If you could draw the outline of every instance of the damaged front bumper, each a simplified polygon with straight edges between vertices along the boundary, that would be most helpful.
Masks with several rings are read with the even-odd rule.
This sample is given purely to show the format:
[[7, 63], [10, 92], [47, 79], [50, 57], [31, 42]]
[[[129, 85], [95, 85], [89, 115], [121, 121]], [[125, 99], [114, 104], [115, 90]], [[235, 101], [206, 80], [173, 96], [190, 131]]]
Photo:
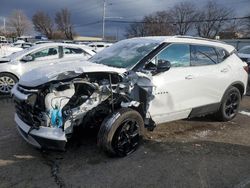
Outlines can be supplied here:
[[36, 87], [29, 87], [18, 84], [12, 90], [16, 111], [15, 119], [19, 133], [29, 143], [36, 147], [44, 149], [51, 149], [64, 150], [68, 139], [72, 136], [75, 127], [80, 127], [99, 128], [104, 119], [111, 113], [120, 108], [132, 108], [137, 111], [144, 117], [145, 127], [155, 126], [149, 113], [147, 113], [148, 103], [152, 97], [152, 90], [153, 86], [150, 79], [142, 75], [138, 75], [132, 72], [122, 75], [115, 73], [90, 72], [92, 73], [85, 73], [79, 76], [67, 79], [48, 82]]
[[19, 118], [17, 114], [15, 114], [15, 123], [16, 121], [18, 131], [23, 138], [30, 144], [40, 149], [50, 149], [61, 150], [65, 150], [65, 146], [67, 142], [67, 139], [63, 130], [59, 128], [43, 127], [39, 127], [39, 129], [34, 129], [25, 123]]

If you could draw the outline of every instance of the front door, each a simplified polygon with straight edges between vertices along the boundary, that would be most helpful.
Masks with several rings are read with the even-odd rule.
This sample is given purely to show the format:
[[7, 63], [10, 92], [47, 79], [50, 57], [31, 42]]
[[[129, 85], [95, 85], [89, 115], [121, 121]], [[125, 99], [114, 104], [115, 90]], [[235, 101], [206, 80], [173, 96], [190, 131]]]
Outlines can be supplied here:
[[44, 66], [52, 65], [58, 62], [59, 60], [59, 53], [58, 46], [54, 46], [56, 47], [49, 47], [42, 49], [39, 50], [35, 52], [33, 52], [25, 56], [31, 56], [32, 58], [32, 60], [27, 62], [23, 62], [23, 65], [22, 65], [24, 72], [27, 72], [33, 69]]
[[167, 71], [154, 75], [152, 81], [155, 86], [153, 91], [154, 99], [150, 102], [149, 111], [151, 116], [156, 123], [161, 123], [178, 119], [187, 118], [193, 106], [193, 101], [196, 96], [194, 81], [195, 76], [190, 65], [190, 46], [187, 44], [172, 44], [161, 51], [150, 63], [157, 65], [157, 61], [169, 61], [171, 64], [171, 68]]

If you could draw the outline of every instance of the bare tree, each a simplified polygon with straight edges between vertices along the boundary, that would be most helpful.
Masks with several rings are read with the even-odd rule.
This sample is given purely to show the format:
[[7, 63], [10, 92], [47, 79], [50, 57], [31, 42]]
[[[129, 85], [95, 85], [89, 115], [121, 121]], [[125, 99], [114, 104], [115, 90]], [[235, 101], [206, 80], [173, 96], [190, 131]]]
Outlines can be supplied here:
[[215, 38], [216, 35], [221, 31], [222, 31], [226, 24], [227, 20], [233, 16], [233, 10], [232, 10], [228, 8], [219, 6], [215, 1], [210, 1], [199, 11], [199, 15], [197, 17], [195, 25], [198, 35], [202, 37], [211, 38]]
[[30, 20], [27, 17], [22, 10], [14, 10], [9, 17], [8, 20], [7, 25], [8, 23], [8, 29], [9, 27], [11, 31], [15, 32], [16, 36], [20, 36], [27, 33], [30, 33], [32, 29], [32, 25]]
[[234, 19], [232, 20], [228, 20], [226, 24], [225, 22], [225, 27], [223, 28], [221, 32], [219, 32], [219, 35], [221, 39], [226, 38], [230, 39], [242, 37], [247, 33], [244, 32], [248, 30], [245, 30], [244, 23], [245, 20], [238, 19]]
[[250, 36], [250, 14], [249, 12], [246, 16], [247, 18], [243, 20], [242, 20], [241, 24], [242, 22], [243, 29], [242, 29], [244, 32], [247, 38], [248, 37]]
[[135, 23], [137, 22], [130, 24], [126, 30], [126, 34], [124, 35], [128, 38], [135, 37], [142, 37], [146, 35], [145, 26], [144, 28], [144, 23]]
[[193, 22], [192, 21], [196, 19], [197, 15], [197, 13], [196, 8], [194, 4], [190, 2], [183, 2], [176, 4], [170, 11], [170, 15], [172, 19], [175, 23], [176, 34], [183, 35], [187, 34], [187, 33], [191, 28], [193, 26]]
[[73, 38], [73, 24], [71, 22], [71, 14], [67, 8], [63, 9], [60, 10], [60, 11], [56, 13], [55, 21], [57, 25], [58, 30], [65, 34], [65, 37], [68, 39], [72, 40]]
[[145, 16], [144, 20], [145, 24], [146, 31], [146, 35], [151, 36], [157, 35], [160, 36], [167, 35], [171, 35], [175, 34], [175, 29], [173, 25], [173, 21], [171, 17], [167, 11], [160, 11], [158, 12], [157, 12], [148, 16]]
[[144, 17], [142, 21], [141, 22], [133, 23], [129, 26], [126, 32], [126, 35], [124, 36], [131, 37], [148, 36], [152, 36], [159, 35], [157, 36], [169, 35], [173, 35], [175, 32], [173, 24], [173, 22], [171, 19], [171, 17], [167, 11], [161, 11]]
[[39, 32], [44, 35], [49, 39], [51, 39], [53, 38], [54, 30], [54, 25], [53, 21], [49, 15], [42, 11], [38, 11], [33, 15], [32, 20], [34, 27], [37, 32]]

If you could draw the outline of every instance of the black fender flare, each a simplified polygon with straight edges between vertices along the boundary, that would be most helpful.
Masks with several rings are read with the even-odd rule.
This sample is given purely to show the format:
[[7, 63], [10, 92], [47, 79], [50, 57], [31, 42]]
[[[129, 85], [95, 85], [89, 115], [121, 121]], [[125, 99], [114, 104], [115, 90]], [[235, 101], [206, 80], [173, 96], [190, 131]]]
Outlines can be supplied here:
[[235, 87], [240, 91], [241, 95], [242, 98], [243, 96], [245, 91], [245, 87], [243, 82], [239, 81], [234, 81], [236, 82], [231, 83], [226, 89], [223, 94], [220, 101], [222, 101], [223, 98], [227, 90], [231, 87]]

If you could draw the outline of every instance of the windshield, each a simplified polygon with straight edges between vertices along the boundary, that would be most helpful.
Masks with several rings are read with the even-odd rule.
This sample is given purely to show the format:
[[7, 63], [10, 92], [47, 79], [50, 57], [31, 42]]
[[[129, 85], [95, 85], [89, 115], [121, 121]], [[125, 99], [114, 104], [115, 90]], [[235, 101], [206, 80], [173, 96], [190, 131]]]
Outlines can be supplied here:
[[129, 39], [118, 42], [98, 53], [91, 58], [90, 61], [96, 63], [119, 68], [130, 68], [137, 64], [140, 60], [148, 54], [154, 49], [162, 42], [158, 40], [146, 39], [142, 39], [138, 38], [136, 39]]
[[35, 46], [31, 46], [33, 47], [26, 48], [22, 50], [11, 54], [11, 55], [5, 57], [12, 59], [15, 59], [24, 54], [25, 54], [30, 51], [36, 48]]

